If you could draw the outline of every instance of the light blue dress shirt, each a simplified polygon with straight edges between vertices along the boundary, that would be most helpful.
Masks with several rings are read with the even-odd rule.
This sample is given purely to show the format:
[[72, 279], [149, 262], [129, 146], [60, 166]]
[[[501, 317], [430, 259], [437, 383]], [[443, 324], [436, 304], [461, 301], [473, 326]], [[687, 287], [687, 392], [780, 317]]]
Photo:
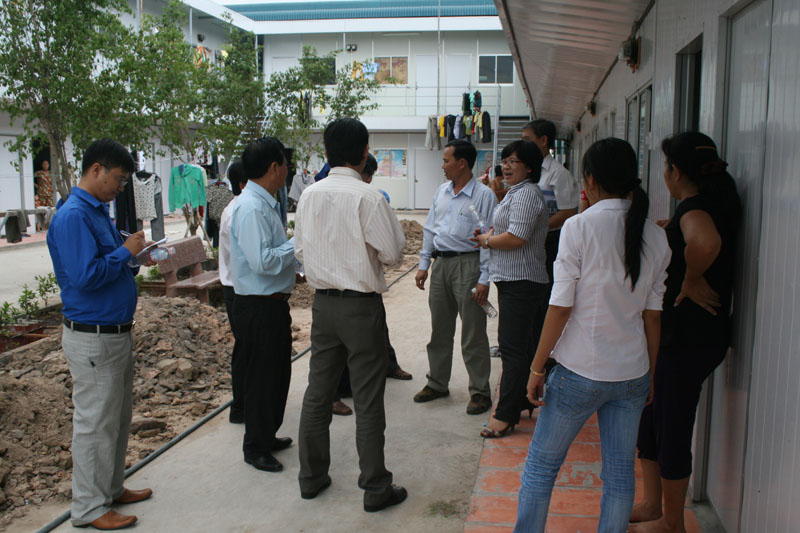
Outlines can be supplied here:
[[[474, 205], [482, 220], [489, 226], [492, 222], [491, 217], [497, 202], [494, 192], [473, 178], [455, 195], [452, 181], [442, 184], [434, 195], [433, 204], [430, 210], [423, 229], [423, 244], [420, 256], [419, 270], [429, 270], [433, 251], [470, 252], [476, 251], [475, 242], [469, 240], [478, 226], [477, 222], [469, 209], [469, 205]], [[489, 250], [480, 249], [480, 271], [479, 284], [489, 286]]]
[[295, 270], [294, 241], [287, 239], [280, 213], [280, 206], [276, 200], [267, 190], [255, 183], [250, 183], [241, 193], [231, 216], [230, 269], [236, 295], [268, 295], [276, 293], [290, 293], [295, 286]]

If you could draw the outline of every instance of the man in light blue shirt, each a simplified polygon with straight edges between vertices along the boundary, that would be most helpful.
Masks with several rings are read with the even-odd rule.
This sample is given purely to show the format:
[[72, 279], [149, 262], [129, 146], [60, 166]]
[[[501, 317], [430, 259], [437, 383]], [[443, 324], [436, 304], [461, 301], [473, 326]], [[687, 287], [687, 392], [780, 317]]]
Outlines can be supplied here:
[[462, 322], [461, 348], [469, 377], [470, 402], [467, 406], [467, 414], [481, 414], [491, 407], [489, 380], [490, 366], [489, 344], [486, 329], [486, 315], [481, 306], [487, 301], [489, 289], [488, 250], [476, 250], [471, 238], [479, 223], [469, 207], [474, 206], [480, 221], [488, 226], [496, 203], [495, 193], [472, 177], [472, 168], [478, 154], [473, 145], [463, 139], [447, 143], [443, 156], [443, 170], [448, 182], [438, 188], [424, 228], [423, 244], [416, 280], [419, 289], [424, 290], [432, 260], [429, 301], [432, 323], [432, 336], [427, 348], [429, 363], [428, 383], [414, 398], [415, 403], [425, 402], [450, 395], [448, 387], [452, 369], [452, 357], [456, 318], [460, 315]]
[[241, 158], [245, 176], [250, 182], [240, 195], [231, 217], [230, 268], [234, 289], [233, 319], [236, 326], [244, 375], [242, 384], [245, 431], [243, 444], [244, 460], [259, 470], [278, 472], [284, 467], [271, 453], [288, 447], [293, 441], [289, 438], [278, 438], [275, 434], [282, 424], [291, 375], [291, 319], [288, 300], [295, 283], [295, 264], [293, 240], [287, 239], [275, 193], [286, 184], [287, 164], [282, 143], [274, 138], [266, 137], [248, 144]]

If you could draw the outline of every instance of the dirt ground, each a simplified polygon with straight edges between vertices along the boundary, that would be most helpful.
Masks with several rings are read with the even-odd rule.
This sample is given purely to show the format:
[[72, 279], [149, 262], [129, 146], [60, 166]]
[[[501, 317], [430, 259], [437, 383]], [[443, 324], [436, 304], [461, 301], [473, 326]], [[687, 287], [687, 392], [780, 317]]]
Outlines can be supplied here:
[[[154, 451], [203, 416], [230, 398], [229, 356], [233, 343], [224, 309], [205, 305], [192, 298], [166, 298], [142, 296], [137, 307], [135, 335], [135, 368], [133, 399], [134, 411], [126, 465], [131, 466]], [[71, 498], [71, 438], [72, 428], [71, 379], [61, 346], [59, 332], [38, 342], [0, 354], [0, 514], [0, 531], [5, 530], [12, 521], [26, 514], [31, 507], [66, 502]], [[294, 351], [308, 347], [313, 290], [306, 285], [298, 285], [291, 299]], [[415, 265], [422, 242], [422, 227], [415, 221], [401, 220], [407, 241], [403, 263], [386, 270], [386, 281], [392, 281]]]

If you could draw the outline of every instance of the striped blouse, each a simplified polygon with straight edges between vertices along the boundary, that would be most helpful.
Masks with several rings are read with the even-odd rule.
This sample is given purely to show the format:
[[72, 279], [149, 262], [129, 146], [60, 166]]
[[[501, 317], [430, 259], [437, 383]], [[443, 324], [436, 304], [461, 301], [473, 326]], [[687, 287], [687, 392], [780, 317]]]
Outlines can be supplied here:
[[548, 211], [541, 192], [537, 185], [527, 180], [511, 187], [503, 200], [495, 209], [493, 217], [494, 234], [498, 235], [507, 232], [526, 241], [524, 245], [513, 250], [501, 250], [491, 249], [489, 272], [491, 282], [527, 280], [540, 283], [548, 283], [549, 281], [545, 265], [545, 241], [548, 230]]

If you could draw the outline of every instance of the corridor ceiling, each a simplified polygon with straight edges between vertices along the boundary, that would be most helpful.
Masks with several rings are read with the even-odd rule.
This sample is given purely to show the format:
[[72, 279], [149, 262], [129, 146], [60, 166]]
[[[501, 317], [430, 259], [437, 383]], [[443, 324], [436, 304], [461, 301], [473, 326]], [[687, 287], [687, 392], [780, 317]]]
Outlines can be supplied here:
[[536, 117], [550, 119], [557, 124], [560, 136], [570, 132], [601, 83], [618, 54], [622, 42], [630, 37], [633, 27], [648, 7], [650, 0], [495, 0], [498, 13], [522, 83]]

